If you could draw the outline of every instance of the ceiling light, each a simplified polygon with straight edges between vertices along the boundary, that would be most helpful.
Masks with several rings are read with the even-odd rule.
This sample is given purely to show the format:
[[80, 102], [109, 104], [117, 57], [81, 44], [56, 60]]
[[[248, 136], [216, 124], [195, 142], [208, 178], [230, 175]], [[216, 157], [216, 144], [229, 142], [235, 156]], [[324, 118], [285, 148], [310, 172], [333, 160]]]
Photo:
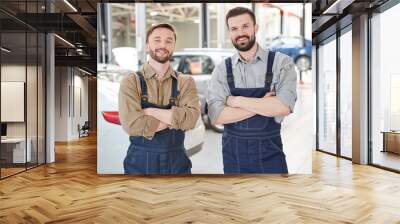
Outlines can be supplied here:
[[73, 48], [75, 48], [75, 45], [74, 45], [70, 42], [60, 36], [56, 34], [53, 35], [65, 43]]
[[79, 70], [84, 73], [89, 75], [89, 76], [93, 75], [87, 71], [82, 69], [78, 67], [78, 71]]
[[67, 4], [73, 11], [78, 12], [78, 10], [69, 2], [67, 1], [69, 0], [64, 0], [65, 4]]
[[0, 47], [1, 51], [3, 51], [7, 53], [10, 53], [12, 51], [4, 47], [1, 47], [1, 49]]
[[344, 9], [353, 3], [356, 0], [337, 0], [327, 8], [322, 14], [342, 14]]

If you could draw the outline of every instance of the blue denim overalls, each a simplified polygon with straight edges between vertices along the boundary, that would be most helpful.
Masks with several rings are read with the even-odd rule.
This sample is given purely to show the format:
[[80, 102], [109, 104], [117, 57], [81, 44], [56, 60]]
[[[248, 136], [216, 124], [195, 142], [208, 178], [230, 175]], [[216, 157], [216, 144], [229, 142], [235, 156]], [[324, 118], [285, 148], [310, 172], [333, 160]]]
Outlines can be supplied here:
[[[155, 133], [154, 137], [150, 140], [142, 136], [130, 136], [130, 145], [126, 156], [124, 160], [124, 166], [125, 174], [190, 174], [192, 165], [190, 160], [185, 152], [184, 143], [185, 134], [184, 131], [176, 129], [166, 129]], [[143, 74], [139, 71], [137, 74], [140, 80], [141, 88], [141, 109], [150, 108], [172, 109], [170, 108], [175, 105], [178, 93], [177, 88], [177, 79], [171, 76], [172, 80], [171, 97], [168, 105], [163, 106], [154, 104], [148, 102], [147, 87]]]
[[[224, 125], [224, 131], [222, 140], [223, 148], [223, 152], [224, 174], [251, 173], [288, 173], [285, 155], [282, 148], [281, 134], [280, 136], [281, 125], [274, 120], [274, 117], [269, 117], [258, 115], [253, 116], [253, 117], [237, 122]], [[272, 70], [275, 54], [275, 52], [269, 51], [267, 65], [267, 71], [265, 79], [265, 86], [262, 88], [236, 88], [234, 82], [234, 78], [232, 70], [232, 61], [230, 57], [225, 60], [227, 75], [227, 80], [231, 95], [258, 98], [264, 97], [270, 91], [273, 75]]]

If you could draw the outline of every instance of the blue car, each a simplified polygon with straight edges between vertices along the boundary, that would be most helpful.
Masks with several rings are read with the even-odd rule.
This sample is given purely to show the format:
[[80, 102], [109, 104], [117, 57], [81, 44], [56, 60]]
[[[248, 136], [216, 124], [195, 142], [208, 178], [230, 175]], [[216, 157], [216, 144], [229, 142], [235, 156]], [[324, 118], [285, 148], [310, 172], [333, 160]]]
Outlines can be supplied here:
[[[298, 69], [303, 72], [311, 69], [312, 41], [308, 40], [301, 37], [289, 36], [280, 36], [273, 39], [267, 46], [270, 50], [283, 53], [292, 57]], [[304, 47], [303, 44], [303, 39], [304, 41]]]

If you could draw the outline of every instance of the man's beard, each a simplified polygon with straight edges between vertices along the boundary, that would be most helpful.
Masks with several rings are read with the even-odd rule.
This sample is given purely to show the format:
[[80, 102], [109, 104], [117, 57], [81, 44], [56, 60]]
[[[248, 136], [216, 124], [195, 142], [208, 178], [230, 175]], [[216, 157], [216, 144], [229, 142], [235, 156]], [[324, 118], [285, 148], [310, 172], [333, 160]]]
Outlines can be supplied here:
[[[241, 51], [247, 51], [251, 49], [254, 46], [255, 42], [255, 34], [250, 37], [246, 35], [240, 36], [235, 39], [235, 41], [232, 41], [233, 46], [238, 50]], [[247, 42], [248, 43], [244, 42], [240, 44], [237, 43], [238, 39], [243, 38], [243, 37], [248, 38], [249, 41]]]
[[[154, 51], [150, 49], [149, 53], [152, 59], [153, 59], [162, 64], [163, 64], [169, 61], [172, 55], [172, 53], [171, 53], [165, 49], [158, 49], [154, 50]], [[166, 51], [166, 55], [164, 56], [157, 56], [157, 51]]]

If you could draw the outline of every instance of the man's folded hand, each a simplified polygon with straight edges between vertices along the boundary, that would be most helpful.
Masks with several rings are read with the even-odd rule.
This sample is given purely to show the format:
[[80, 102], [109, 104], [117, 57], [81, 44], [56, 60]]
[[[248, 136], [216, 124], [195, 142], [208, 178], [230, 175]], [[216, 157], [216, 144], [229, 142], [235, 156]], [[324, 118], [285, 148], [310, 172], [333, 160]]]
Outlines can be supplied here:
[[269, 97], [276, 96], [276, 92], [271, 92], [273, 91], [269, 92], [263, 97]]
[[159, 125], [156, 132], [162, 131], [163, 130], [169, 127], [168, 126], [168, 125], [160, 121]]
[[237, 100], [237, 96], [228, 96], [226, 101], [226, 105], [230, 107], [238, 107], [236, 102]]

